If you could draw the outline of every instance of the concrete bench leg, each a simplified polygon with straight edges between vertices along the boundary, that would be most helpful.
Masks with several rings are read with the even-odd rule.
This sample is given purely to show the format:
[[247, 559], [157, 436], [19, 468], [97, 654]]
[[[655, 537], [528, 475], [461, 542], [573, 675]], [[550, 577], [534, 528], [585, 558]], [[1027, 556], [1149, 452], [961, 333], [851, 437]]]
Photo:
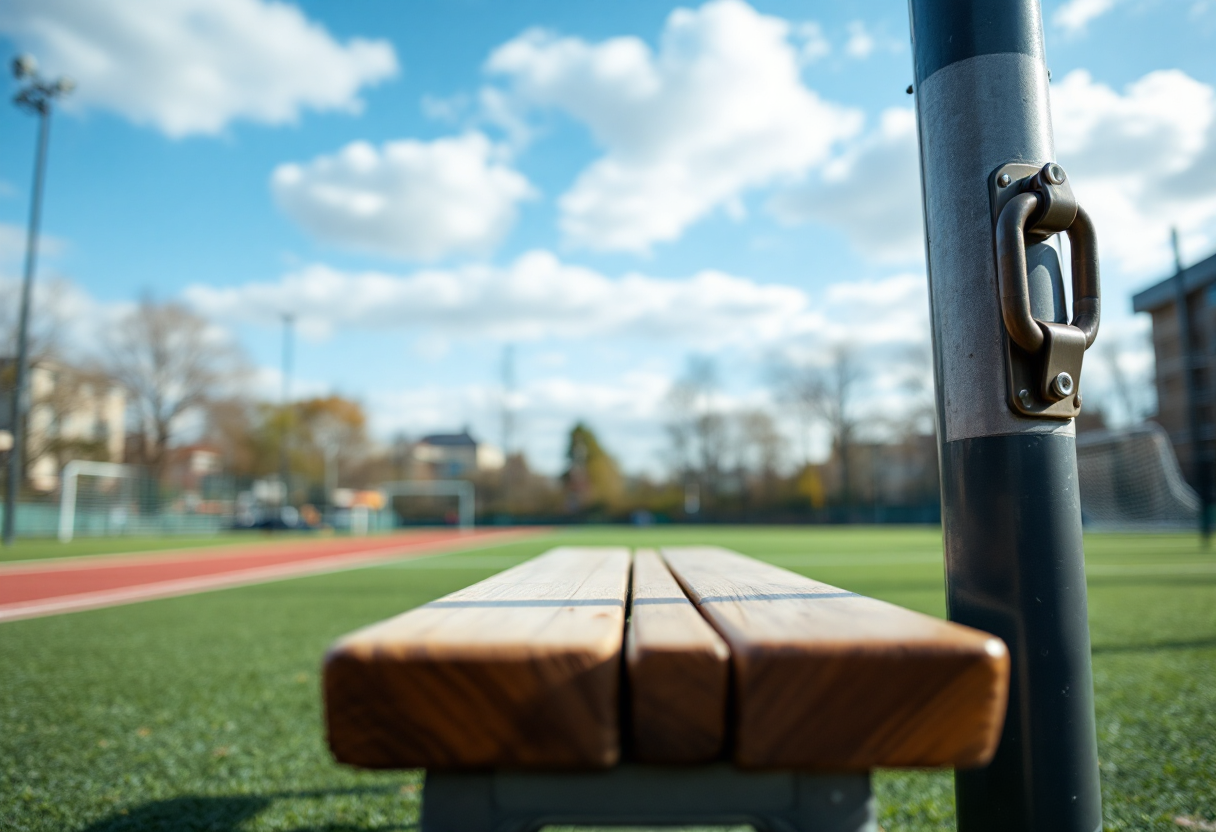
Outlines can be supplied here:
[[532, 832], [549, 825], [620, 826], [752, 825], [760, 832], [874, 832], [878, 828], [868, 774], [820, 775], [785, 772], [742, 772], [727, 765], [688, 767], [657, 767], [626, 764], [605, 772], [585, 773], [426, 773], [420, 832]]

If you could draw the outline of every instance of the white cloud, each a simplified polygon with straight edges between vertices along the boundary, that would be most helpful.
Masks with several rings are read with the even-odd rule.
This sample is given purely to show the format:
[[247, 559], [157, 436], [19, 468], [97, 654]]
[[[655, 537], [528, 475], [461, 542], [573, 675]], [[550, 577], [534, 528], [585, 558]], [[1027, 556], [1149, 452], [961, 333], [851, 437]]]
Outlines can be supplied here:
[[1083, 33], [1091, 21], [1110, 11], [1118, 0], [1069, 0], [1056, 10], [1052, 19], [1055, 24], [1061, 27], [1068, 35], [1077, 35]]
[[841, 228], [861, 256], [882, 262], [906, 262], [923, 257], [923, 239], [915, 114], [910, 109], [892, 108], [885, 111], [876, 130], [855, 142], [805, 183], [778, 193], [770, 200], [767, 207], [782, 222], [787, 224], [814, 221]]
[[1058, 157], [1072, 179], [1079, 202], [1094, 216], [1102, 257], [1116, 261], [1129, 273], [1147, 274], [1169, 268], [1169, 227], [1177, 226], [1191, 250], [1209, 250], [1216, 245], [1216, 90], [1176, 69], [1151, 72], [1119, 92], [1094, 81], [1088, 72], [1077, 69], [1052, 87], [1053, 116]]
[[[658, 451], [663, 441], [663, 406], [671, 381], [669, 375], [651, 370], [636, 370], [610, 379], [590, 380], [547, 374], [525, 381], [515, 393], [516, 442], [525, 447], [531, 464], [544, 472], [557, 475], [562, 469], [568, 432], [577, 420], [588, 421], [617, 458], [624, 461], [629, 471], [647, 470], [657, 472]], [[400, 432], [413, 436], [469, 424], [475, 436], [493, 443], [498, 442], [502, 388], [481, 383], [449, 386], [429, 386], [408, 390], [374, 392], [369, 400], [374, 431], [382, 436]]]
[[850, 57], [858, 59], [865, 59], [873, 52], [877, 45], [875, 39], [869, 32], [863, 21], [855, 20], [846, 25], [849, 36], [844, 48], [845, 53]]
[[509, 81], [509, 95], [522, 105], [556, 108], [585, 124], [606, 153], [584, 170], [560, 201], [562, 231], [571, 243], [595, 249], [646, 252], [653, 243], [676, 240], [690, 224], [737, 200], [745, 190], [799, 175], [827, 158], [834, 143], [859, 131], [862, 117], [857, 111], [824, 101], [799, 80], [800, 58], [786, 21], [760, 14], [740, 0], [715, 0], [697, 10], [677, 9], [669, 16], [656, 54], [638, 37], [618, 37], [594, 44], [533, 29], [499, 48], [489, 57], [486, 70]]
[[292, 5], [264, 0], [118, 0], [102, 3], [67, 0], [7, 0], [0, 8], [0, 29], [21, 46], [36, 53], [49, 73], [67, 73], [79, 83], [68, 104], [112, 110], [138, 124], [151, 125], [172, 137], [219, 133], [233, 120], [244, 119], [267, 124], [295, 123], [302, 110], [357, 112], [362, 105], [357, 96], [360, 88], [394, 75], [398, 69], [394, 50], [387, 41], [354, 38], [342, 43]]
[[[1179, 227], [1186, 251], [1209, 251], [1216, 246], [1216, 89], [1177, 70], [1153, 71], [1120, 92], [1093, 80], [1089, 72], [1077, 69], [1051, 86], [1052, 109], [1058, 159], [1068, 172], [1079, 200], [1095, 218], [1102, 258], [1128, 275], [1147, 276], [1170, 266], [1169, 228]], [[923, 256], [915, 121], [911, 110], [893, 109], [884, 112], [878, 129], [861, 137], [801, 184], [778, 193], [768, 201], [768, 209], [783, 223], [814, 221], [841, 228], [862, 256], [880, 262], [912, 261]]]
[[793, 30], [793, 37], [795, 41], [801, 41], [798, 53], [800, 62], [804, 64], [810, 64], [830, 55], [832, 50], [831, 45], [825, 34], [821, 25], [815, 21], [808, 21], [796, 25]]
[[459, 125], [467, 114], [470, 102], [468, 97], [462, 93], [446, 97], [424, 94], [420, 102], [420, 109], [426, 118], [451, 125]]
[[319, 157], [306, 164], [282, 164], [272, 173], [272, 189], [279, 206], [301, 226], [320, 239], [357, 249], [410, 259], [431, 260], [455, 253], [488, 253], [515, 223], [518, 203], [535, 193], [526, 179], [498, 157], [502, 155], [482, 133], [472, 132], [460, 136], [427, 142], [412, 140], [389, 142], [378, 149], [366, 142], [353, 142], [334, 155]]
[[[26, 227], [10, 223], [0, 222], [0, 271], [9, 269], [24, 261], [28, 240]], [[58, 237], [41, 233], [38, 242], [38, 254], [43, 257], [55, 256], [64, 252], [67, 247], [66, 241]]]
[[546, 251], [532, 251], [507, 266], [470, 265], [450, 270], [424, 270], [405, 276], [374, 272], [349, 273], [318, 264], [290, 274], [275, 283], [253, 283], [235, 287], [190, 286], [185, 298], [203, 313], [224, 320], [269, 323], [285, 308], [295, 312], [304, 333], [318, 338], [337, 328], [384, 329], [423, 327], [443, 337], [537, 340], [547, 338], [584, 338], [610, 335], [672, 340], [720, 347], [769, 343], [815, 331], [824, 321], [810, 309], [808, 295], [792, 286], [765, 284], [715, 271], [705, 271], [683, 280], [668, 280], [632, 273], [613, 280], [585, 267], [565, 264]]

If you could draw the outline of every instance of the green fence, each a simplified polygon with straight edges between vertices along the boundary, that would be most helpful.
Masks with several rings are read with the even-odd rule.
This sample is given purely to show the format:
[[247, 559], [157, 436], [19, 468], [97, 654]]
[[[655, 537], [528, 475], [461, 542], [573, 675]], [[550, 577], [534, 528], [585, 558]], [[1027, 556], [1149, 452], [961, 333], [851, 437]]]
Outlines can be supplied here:
[[[143, 514], [111, 509], [90, 509], [77, 507], [73, 533], [75, 537], [184, 535], [203, 535], [220, 532], [230, 526], [231, 520], [223, 516], [174, 512]], [[38, 503], [18, 503], [15, 514], [15, 533], [17, 537], [38, 538], [54, 537], [58, 535], [60, 510], [58, 504]], [[0, 505], [0, 521], [4, 516], [4, 509]]]

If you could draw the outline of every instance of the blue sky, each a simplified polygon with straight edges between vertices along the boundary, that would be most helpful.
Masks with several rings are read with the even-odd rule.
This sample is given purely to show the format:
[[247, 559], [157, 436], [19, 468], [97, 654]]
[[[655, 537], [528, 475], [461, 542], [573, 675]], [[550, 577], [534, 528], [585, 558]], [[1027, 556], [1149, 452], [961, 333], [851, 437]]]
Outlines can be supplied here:
[[[340, 392], [363, 400], [379, 436], [469, 426], [499, 442], [502, 347], [515, 344], [517, 441], [543, 470], [557, 470], [564, 431], [576, 417], [588, 420], [632, 469], [662, 467], [664, 394], [693, 354], [717, 360], [726, 408], [773, 407], [768, 371], [775, 362], [815, 363], [836, 344], [851, 341], [868, 363], [863, 410], [898, 420], [909, 375], [924, 374], [927, 321], [906, 19], [904, 2], [514, 3], [269, 3], [262, 0], [10, 0], [0, 11], [3, 54], [31, 51], [48, 74], [69, 73], [79, 87], [55, 118], [44, 227], [52, 242], [39, 277], [73, 321], [77, 348], [92, 349], [96, 328], [144, 293], [186, 301], [246, 348], [259, 369], [257, 392], [277, 396], [281, 313], [300, 320], [294, 389], [300, 393]], [[1208, 0], [1072, 0], [1043, 4], [1059, 157], [1099, 224], [1106, 304], [1103, 335], [1118, 351], [1086, 362], [1087, 395], [1122, 417], [1110, 386], [1110, 361], [1148, 389], [1146, 323], [1130, 315], [1128, 295], [1169, 270], [1168, 228], [1177, 224], [1190, 260], [1216, 251], [1216, 4]], [[34, 120], [7, 106], [0, 113], [0, 281], [19, 274], [34, 136]]]

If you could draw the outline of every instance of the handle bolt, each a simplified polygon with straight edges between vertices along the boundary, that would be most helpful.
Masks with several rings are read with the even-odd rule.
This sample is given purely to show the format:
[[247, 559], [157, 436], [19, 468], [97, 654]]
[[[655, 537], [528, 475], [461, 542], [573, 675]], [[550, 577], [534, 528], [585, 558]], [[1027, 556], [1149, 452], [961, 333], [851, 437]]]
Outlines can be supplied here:
[[1074, 381], [1071, 375], [1066, 372], [1060, 372], [1054, 379], [1052, 383], [1052, 391], [1062, 398], [1067, 397], [1072, 394], [1074, 387]]

